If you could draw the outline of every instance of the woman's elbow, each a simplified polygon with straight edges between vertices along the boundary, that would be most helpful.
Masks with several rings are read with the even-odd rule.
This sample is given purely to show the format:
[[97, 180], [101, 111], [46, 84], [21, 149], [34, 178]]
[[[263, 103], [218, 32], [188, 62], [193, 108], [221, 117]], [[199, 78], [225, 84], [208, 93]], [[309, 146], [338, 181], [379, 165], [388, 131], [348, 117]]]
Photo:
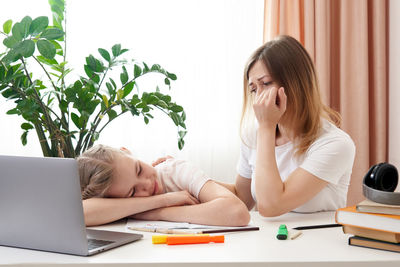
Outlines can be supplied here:
[[264, 217], [274, 217], [279, 216], [286, 213], [288, 211], [283, 210], [279, 205], [269, 205], [257, 204], [257, 209], [260, 215]]

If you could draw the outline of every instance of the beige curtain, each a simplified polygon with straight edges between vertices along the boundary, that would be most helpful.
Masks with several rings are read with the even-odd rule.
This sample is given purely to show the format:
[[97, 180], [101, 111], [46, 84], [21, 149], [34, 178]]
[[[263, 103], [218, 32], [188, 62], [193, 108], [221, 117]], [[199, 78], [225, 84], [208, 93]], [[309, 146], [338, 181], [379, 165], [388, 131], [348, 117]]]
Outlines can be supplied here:
[[342, 114], [342, 128], [351, 136], [355, 143], [357, 151], [348, 197], [348, 205], [354, 205], [363, 199], [362, 190], [362, 179], [370, 166], [388, 159], [388, 73], [387, 69], [388, 55], [388, 17], [388, 4], [386, 0], [265, 0], [264, 41], [268, 41], [277, 35], [288, 34], [298, 39], [306, 48], [315, 62], [324, 102]]

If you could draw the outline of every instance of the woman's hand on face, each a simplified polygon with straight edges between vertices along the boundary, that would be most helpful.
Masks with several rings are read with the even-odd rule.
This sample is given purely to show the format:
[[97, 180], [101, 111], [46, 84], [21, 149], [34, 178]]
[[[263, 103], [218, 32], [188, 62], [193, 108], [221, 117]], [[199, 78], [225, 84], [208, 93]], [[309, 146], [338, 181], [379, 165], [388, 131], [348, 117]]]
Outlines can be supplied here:
[[271, 127], [275, 128], [286, 109], [287, 97], [282, 86], [278, 89], [275, 87], [270, 88], [272, 89], [266, 90], [257, 90], [255, 98], [255, 102], [253, 105], [254, 112], [260, 126], [264, 126]]
[[199, 204], [200, 202], [198, 199], [191, 195], [188, 191], [184, 190], [183, 191], [171, 192], [164, 194], [164, 195], [166, 199], [166, 206], [177, 206], [190, 205]]
[[172, 158], [174, 157], [168, 155], [164, 157], [162, 157], [157, 159], [156, 161], [152, 162], [152, 166], [154, 167], [163, 162], [167, 160], [168, 159]]

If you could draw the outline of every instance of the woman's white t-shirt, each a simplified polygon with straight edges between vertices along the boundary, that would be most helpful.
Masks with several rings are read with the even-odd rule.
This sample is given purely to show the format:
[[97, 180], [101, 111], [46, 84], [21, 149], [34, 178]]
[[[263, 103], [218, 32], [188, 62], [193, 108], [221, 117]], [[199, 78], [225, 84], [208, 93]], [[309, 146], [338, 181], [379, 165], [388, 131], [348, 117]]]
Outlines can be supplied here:
[[[333, 210], [346, 206], [347, 193], [355, 155], [355, 146], [349, 135], [328, 121], [324, 120], [321, 134], [303, 155], [297, 159], [294, 157], [294, 144], [290, 142], [280, 146], [276, 146], [275, 151], [276, 160], [278, 168], [282, 181], [285, 181], [292, 172], [297, 168], [301, 168], [323, 180], [328, 182], [327, 186], [322, 189], [319, 193], [307, 202], [294, 210], [297, 212], [311, 212]], [[253, 149], [242, 143], [240, 156], [237, 168], [238, 173], [241, 177], [252, 179], [251, 184], [251, 194], [256, 202], [255, 189], [255, 178], [256, 148]]]

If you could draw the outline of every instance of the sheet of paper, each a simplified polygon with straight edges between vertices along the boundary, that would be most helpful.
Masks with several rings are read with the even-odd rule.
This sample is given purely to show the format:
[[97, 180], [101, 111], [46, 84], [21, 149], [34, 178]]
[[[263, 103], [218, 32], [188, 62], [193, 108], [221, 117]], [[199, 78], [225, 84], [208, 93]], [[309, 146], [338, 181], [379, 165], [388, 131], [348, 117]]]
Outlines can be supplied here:
[[[128, 219], [126, 226], [126, 228], [130, 227], [135, 228], [156, 229], [233, 229], [239, 228], [241, 227], [236, 227], [216, 226], [206, 225], [194, 224], [182, 222], [178, 222], [158, 221], [150, 221], [142, 220]], [[253, 226], [251, 221], [247, 227]], [[247, 226], [243, 227], [244, 228]]]

